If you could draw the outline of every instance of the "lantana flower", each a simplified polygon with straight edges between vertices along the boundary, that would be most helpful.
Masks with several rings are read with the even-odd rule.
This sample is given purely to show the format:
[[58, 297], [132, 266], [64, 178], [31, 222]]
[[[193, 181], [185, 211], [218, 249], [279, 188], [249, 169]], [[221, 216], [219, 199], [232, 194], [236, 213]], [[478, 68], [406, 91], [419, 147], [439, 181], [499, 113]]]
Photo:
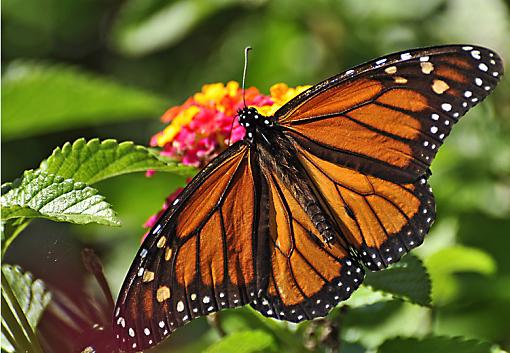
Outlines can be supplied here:
[[[231, 144], [243, 139], [245, 131], [238, 121], [236, 115], [238, 110], [244, 107], [243, 93], [238, 82], [231, 81], [226, 84], [220, 83], [207, 84], [203, 86], [201, 91], [188, 98], [182, 105], [173, 107], [167, 110], [161, 118], [162, 122], [168, 125], [162, 130], [151, 137], [150, 145], [154, 147], [162, 148], [161, 154], [171, 157], [186, 165], [194, 166], [199, 168], [203, 167], [218, 154], [228, 147], [229, 139]], [[299, 86], [291, 89], [285, 83], [277, 83], [270, 88], [270, 95], [264, 95], [255, 87], [247, 88], [244, 93], [246, 105], [257, 108], [260, 113], [267, 116], [273, 115], [278, 109], [295, 96], [309, 88], [311, 86]], [[159, 217], [183, 189], [178, 189], [167, 198], [161, 211], [149, 218], [144, 227], [151, 228], [156, 222]]]

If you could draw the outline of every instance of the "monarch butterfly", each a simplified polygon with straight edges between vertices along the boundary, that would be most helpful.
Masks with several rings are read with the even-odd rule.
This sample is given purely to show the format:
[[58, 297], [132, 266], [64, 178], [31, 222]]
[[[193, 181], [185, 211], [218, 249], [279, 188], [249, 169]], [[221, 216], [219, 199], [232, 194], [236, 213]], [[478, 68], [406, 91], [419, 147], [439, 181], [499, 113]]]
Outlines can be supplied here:
[[245, 138], [229, 147], [200, 171], [151, 230], [137, 254], [123, 285], [114, 313], [114, 331], [120, 350], [137, 351], [157, 344], [177, 328], [197, 317], [221, 310], [249, 304], [265, 316], [295, 322], [324, 316], [341, 301], [347, 299], [364, 279], [364, 268], [380, 270], [397, 261], [406, 253], [421, 244], [435, 218], [435, 206], [432, 192], [427, 182], [431, 162], [455, 123], [472, 107], [481, 101], [494, 89], [503, 72], [501, 58], [489, 49], [467, 45], [450, 45], [411, 50], [392, 54], [363, 64], [315, 85], [288, 102], [272, 116], [264, 116], [252, 107], [245, 107], [238, 112], [239, 123], [246, 129]]

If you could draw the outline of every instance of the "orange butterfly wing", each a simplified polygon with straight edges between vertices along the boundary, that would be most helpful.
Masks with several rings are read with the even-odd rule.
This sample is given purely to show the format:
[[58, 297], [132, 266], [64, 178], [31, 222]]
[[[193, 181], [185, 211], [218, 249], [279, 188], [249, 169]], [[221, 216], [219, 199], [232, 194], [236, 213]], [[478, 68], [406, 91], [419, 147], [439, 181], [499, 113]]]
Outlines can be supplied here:
[[261, 220], [259, 209], [261, 195], [259, 188], [255, 186], [254, 178], [258, 177], [258, 169], [253, 164], [249, 150], [242, 142], [233, 146], [197, 175], [147, 237], [138, 253], [125, 281], [115, 310], [114, 331], [120, 346], [124, 351], [139, 351], [156, 344], [178, 327], [197, 317], [225, 308], [241, 306], [248, 303], [264, 279], [259, 267], [269, 263], [269, 259], [263, 257], [268, 244], [256, 243], [259, 224], [267, 224], [267, 220]]
[[496, 85], [503, 71], [501, 59], [489, 49], [469, 46], [445, 46], [398, 53], [368, 63], [329, 79], [307, 90], [276, 112], [277, 121], [296, 148], [302, 165], [306, 168], [309, 180], [318, 190], [317, 196], [321, 198], [352, 247], [368, 268], [377, 270], [399, 260], [404, 253], [421, 244], [435, 218], [434, 200], [427, 179], [430, 174], [429, 167], [438, 149], [459, 118], [488, 95]]
[[270, 259], [269, 280], [261, 300], [255, 300], [250, 304], [256, 309], [266, 316], [294, 322], [298, 322], [324, 316], [341, 301], [347, 299], [361, 283], [364, 277], [364, 271], [357, 261], [351, 257], [348, 250], [339, 243], [326, 246], [321, 239], [316, 227], [292, 193], [279, 178], [265, 171], [265, 178], [261, 181], [268, 190], [269, 200], [268, 205], [269, 219], [269, 247]]
[[320, 196], [329, 208], [330, 213], [349, 243], [357, 252], [359, 257], [370, 270], [377, 270], [397, 261], [411, 249], [421, 244], [435, 218], [435, 206], [433, 196], [424, 178], [412, 183], [400, 184], [365, 174], [345, 167], [339, 166], [318, 157], [302, 149], [298, 149], [301, 162], [306, 169], [311, 182], [315, 184]]
[[316, 155], [332, 162], [375, 176], [401, 183], [413, 182], [428, 173], [428, 168], [442, 143], [460, 117], [489, 94], [496, 85], [503, 71], [501, 59], [493, 52], [485, 48], [466, 46], [445, 46], [398, 53], [368, 63], [322, 82], [306, 91], [288, 103], [275, 114], [279, 124], [286, 130], [286, 134], [298, 144]]

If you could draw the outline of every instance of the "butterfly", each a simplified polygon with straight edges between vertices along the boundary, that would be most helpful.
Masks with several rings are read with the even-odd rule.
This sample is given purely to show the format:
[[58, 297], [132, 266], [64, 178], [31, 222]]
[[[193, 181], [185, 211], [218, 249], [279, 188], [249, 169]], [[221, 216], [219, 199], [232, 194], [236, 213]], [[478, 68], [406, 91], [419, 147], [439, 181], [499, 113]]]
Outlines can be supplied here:
[[375, 271], [385, 268], [422, 243], [435, 218], [434, 198], [427, 180], [430, 175], [430, 164], [454, 125], [469, 109], [480, 102], [494, 89], [503, 73], [501, 57], [489, 49], [468, 45], [448, 45], [405, 51], [379, 58], [318, 83], [289, 101], [272, 116], [264, 116], [253, 107], [245, 107], [238, 112], [239, 123], [247, 130], [244, 139], [233, 144], [200, 171], [154, 226], [140, 248], [127, 275], [114, 310], [113, 324], [115, 338], [121, 351], [138, 351], [156, 345], [173, 331], [195, 318], [225, 309], [249, 304], [264, 316], [294, 322], [322, 317], [356, 290], [363, 280], [365, 268]]

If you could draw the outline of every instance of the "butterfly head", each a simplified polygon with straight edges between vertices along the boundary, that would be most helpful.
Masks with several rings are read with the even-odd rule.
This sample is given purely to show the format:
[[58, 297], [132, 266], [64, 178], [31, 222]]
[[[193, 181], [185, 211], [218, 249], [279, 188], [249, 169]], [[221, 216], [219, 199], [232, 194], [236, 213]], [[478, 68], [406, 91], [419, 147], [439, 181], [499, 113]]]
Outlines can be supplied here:
[[257, 127], [262, 128], [271, 127], [273, 124], [273, 120], [270, 118], [261, 114], [256, 108], [252, 107], [244, 107], [238, 111], [238, 116], [239, 124], [246, 129], [246, 138], [253, 141], [254, 133]]

